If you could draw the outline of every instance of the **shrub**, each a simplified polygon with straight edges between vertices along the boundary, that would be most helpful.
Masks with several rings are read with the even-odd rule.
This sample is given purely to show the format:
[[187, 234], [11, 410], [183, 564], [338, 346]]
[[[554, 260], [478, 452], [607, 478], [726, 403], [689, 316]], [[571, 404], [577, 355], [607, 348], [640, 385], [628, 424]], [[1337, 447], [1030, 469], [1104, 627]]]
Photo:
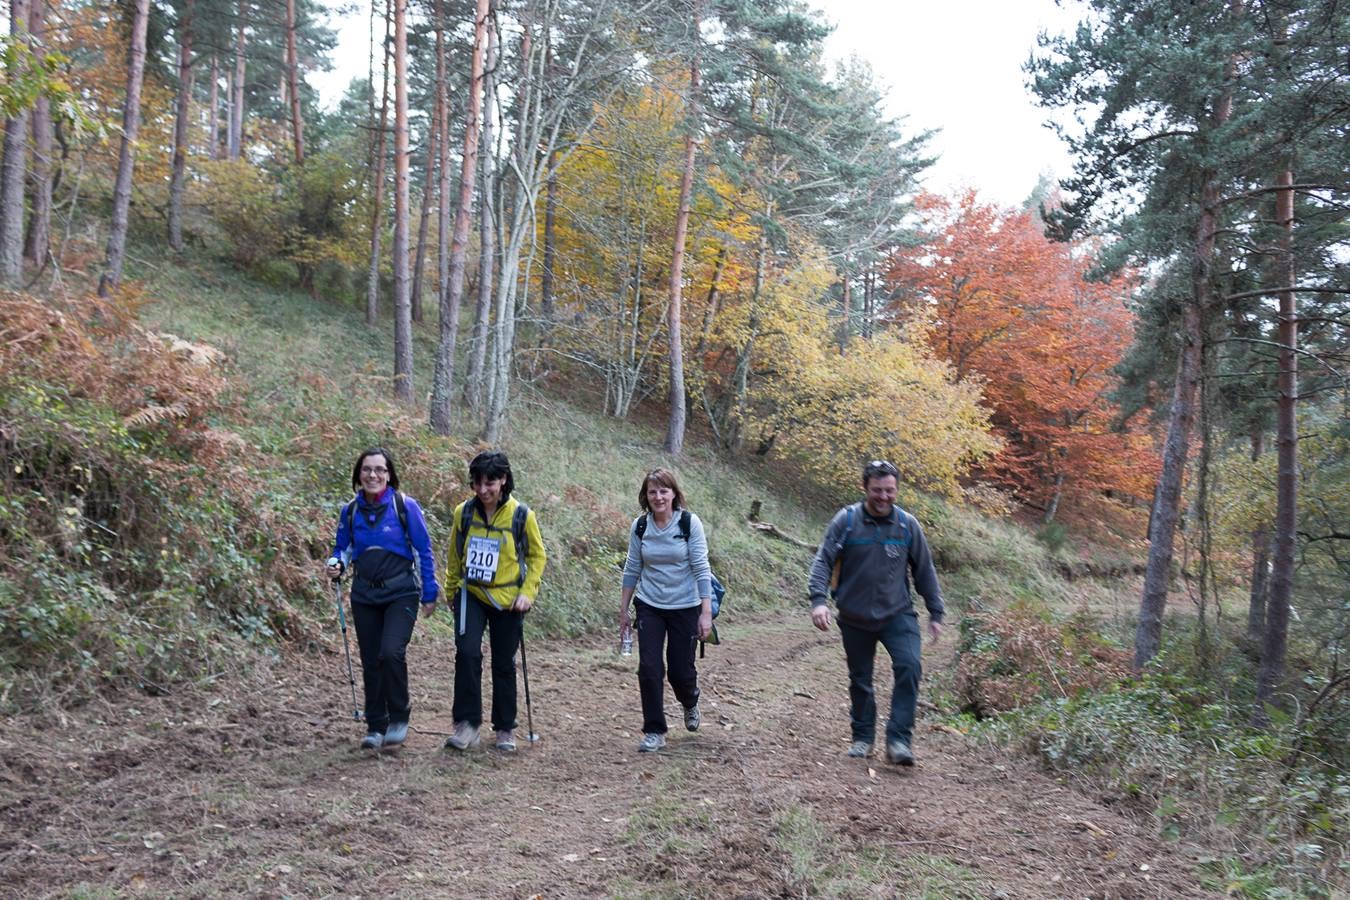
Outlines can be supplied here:
[[961, 621], [956, 687], [963, 709], [980, 717], [1011, 710], [1041, 699], [1077, 697], [1086, 691], [1120, 683], [1129, 675], [1130, 654], [1103, 641], [1087, 614], [1078, 614], [1062, 622], [1053, 622], [1047, 612], [1019, 602], [999, 611], [969, 612]]

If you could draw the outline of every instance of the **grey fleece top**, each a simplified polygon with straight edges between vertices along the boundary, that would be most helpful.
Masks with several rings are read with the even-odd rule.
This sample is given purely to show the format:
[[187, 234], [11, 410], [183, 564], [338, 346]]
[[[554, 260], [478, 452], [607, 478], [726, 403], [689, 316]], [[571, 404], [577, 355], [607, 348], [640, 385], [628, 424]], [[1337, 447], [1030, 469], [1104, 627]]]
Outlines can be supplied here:
[[[813, 607], [826, 604], [835, 560], [842, 558], [839, 584], [835, 598], [840, 621], [862, 627], [880, 626], [897, 615], [915, 613], [908, 580], [912, 572], [915, 588], [924, 598], [931, 622], [942, 622], [945, 610], [930, 550], [917, 519], [897, 506], [893, 506], [890, 515], [880, 520], [871, 516], [861, 502], [837, 512], [827, 529], [811, 568], [809, 583], [810, 600]], [[848, 525], [851, 510], [852, 526]]]
[[622, 587], [635, 589], [635, 596], [650, 606], [666, 609], [680, 609], [699, 605], [702, 598], [711, 597], [711, 570], [708, 562], [706, 535], [698, 515], [691, 514], [688, 542], [681, 537], [679, 525], [680, 509], [675, 509], [664, 529], [658, 526], [654, 517], [649, 516], [644, 536], [639, 540], [636, 529], [639, 518], [635, 519], [630, 529], [629, 549], [623, 572]]

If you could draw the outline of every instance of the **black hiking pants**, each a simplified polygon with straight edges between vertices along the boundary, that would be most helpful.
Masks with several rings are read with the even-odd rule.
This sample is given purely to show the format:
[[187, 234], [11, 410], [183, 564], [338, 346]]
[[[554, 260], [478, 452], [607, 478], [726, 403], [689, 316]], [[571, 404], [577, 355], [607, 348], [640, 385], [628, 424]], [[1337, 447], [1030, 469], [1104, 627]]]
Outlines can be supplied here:
[[363, 675], [366, 720], [370, 731], [383, 733], [391, 722], [408, 722], [410, 714], [410, 706], [406, 652], [417, 618], [418, 598], [415, 593], [386, 603], [363, 603], [359, 595], [353, 596], [351, 604], [352, 619], [356, 630]]
[[696, 705], [699, 697], [695, 659], [701, 605], [671, 610], [654, 607], [635, 599], [639, 655], [638, 678], [642, 705], [644, 734], [665, 734], [668, 730], [664, 707], [664, 681], [667, 676], [678, 701], [686, 708]]
[[871, 743], [875, 740], [876, 722], [876, 703], [873, 685], [873, 674], [877, 643], [883, 644], [890, 655], [894, 682], [886, 734], [887, 741], [902, 740], [907, 744], [911, 743], [921, 671], [921, 636], [916, 614], [901, 613], [872, 631], [842, 621], [838, 623], [848, 667], [851, 714], [852, 740]]
[[467, 722], [478, 729], [482, 721], [481, 681], [483, 658], [483, 633], [488, 630], [491, 652], [492, 692], [492, 726], [495, 731], [512, 731], [517, 725], [517, 685], [514, 659], [522, 637], [524, 613], [492, 607], [470, 595], [456, 604], [456, 657], [452, 716], [454, 722]]

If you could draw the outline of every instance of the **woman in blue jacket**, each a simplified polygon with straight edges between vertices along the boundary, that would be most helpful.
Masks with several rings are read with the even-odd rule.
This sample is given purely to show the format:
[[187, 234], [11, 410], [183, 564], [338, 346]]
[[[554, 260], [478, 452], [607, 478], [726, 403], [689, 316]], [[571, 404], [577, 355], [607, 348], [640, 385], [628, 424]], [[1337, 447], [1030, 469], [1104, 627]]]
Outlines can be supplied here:
[[410, 712], [406, 652], [416, 620], [419, 599], [425, 616], [434, 612], [439, 591], [429, 536], [423, 515], [416, 501], [398, 492], [399, 479], [393, 458], [385, 448], [365, 449], [352, 468], [352, 481], [355, 497], [343, 510], [338, 521], [335, 544], [327, 566], [328, 577], [339, 577], [350, 560], [353, 570], [350, 595], [352, 618], [356, 629], [363, 672], [367, 733], [360, 743], [362, 748], [377, 749], [401, 745], [406, 737]]

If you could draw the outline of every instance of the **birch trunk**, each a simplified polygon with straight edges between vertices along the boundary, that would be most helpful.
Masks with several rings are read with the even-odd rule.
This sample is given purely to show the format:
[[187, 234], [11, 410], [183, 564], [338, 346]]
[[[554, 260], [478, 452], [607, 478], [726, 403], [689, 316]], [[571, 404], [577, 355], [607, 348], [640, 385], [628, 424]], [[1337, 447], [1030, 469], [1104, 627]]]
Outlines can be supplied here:
[[484, 406], [486, 355], [491, 314], [496, 251], [494, 122], [496, 114], [495, 100], [497, 55], [496, 50], [496, 28], [488, 30], [482, 97], [482, 151], [480, 155], [480, 241], [479, 270], [474, 324], [471, 339], [469, 371], [466, 380], [464, 394], [465, 406], [476, 412], [483, 412]]
[[682, 338], [682, 300], [683, 270], [699, 127], [698, 96], [700, 85], [699, 45], [701, 21], [701, 3], [696, 0], [693, 5], [691, 39], [693, 46], [690, 59], [690, 82], [683, 165], [671, 261], [667, 334], [670, 358], [669, 374], [668, 423], [664, 449], [675, 458], [682, 454], [686, 421], [686, 406]]

